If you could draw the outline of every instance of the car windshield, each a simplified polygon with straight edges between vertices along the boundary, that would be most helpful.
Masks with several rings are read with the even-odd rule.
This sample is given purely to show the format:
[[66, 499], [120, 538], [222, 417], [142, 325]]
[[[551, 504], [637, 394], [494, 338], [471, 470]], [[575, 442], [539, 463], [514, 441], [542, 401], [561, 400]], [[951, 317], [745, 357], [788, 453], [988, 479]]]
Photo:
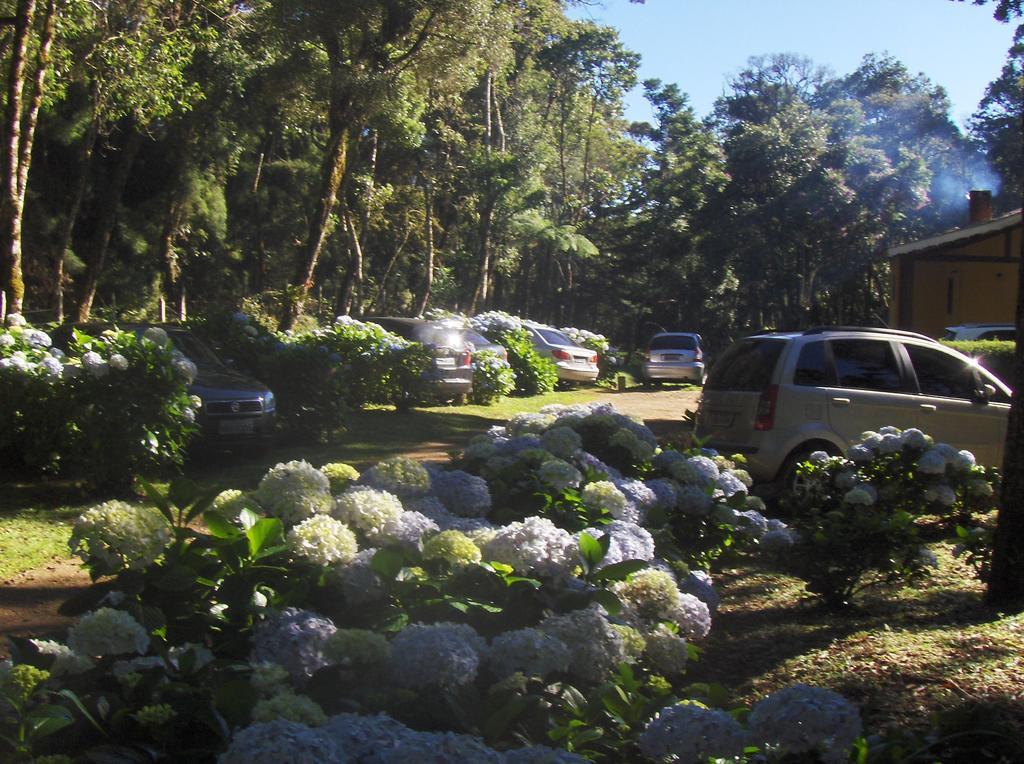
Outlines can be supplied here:
[[664, 350], [668, 349], [695, 350], [697, 346], [696, 338], [692, 335], [684, 334], [676, 334], [672, 335], [660, 335], [653, 337], [648, 348], [651, 350]]
[[535, 327], [534, 330], [548, 345], [560, 345], [572, 347], [577, 347], [577, 343], [571, 340], [568, 336], [561, 332], [553, 329]]
[[759, 392], [768, 387], [776, 364], [786, 341], [782, 339], [751, 339], [738, 342], [729, 348], [714, 366], [705, 387], [709, 390], [725, 390], [749, 392]]
[[467, 342], [469, 342], [478, 347], [491, 346], [495, 344], [482, 335], [472, 330], [464, 330], [464, 337]]
[[216, 366], [223, 366], [222, 361], [204, 344], [196, 337], [186, 332], [178, 331], [171, 331], [167, 333], [175, 347], [197, 365]]

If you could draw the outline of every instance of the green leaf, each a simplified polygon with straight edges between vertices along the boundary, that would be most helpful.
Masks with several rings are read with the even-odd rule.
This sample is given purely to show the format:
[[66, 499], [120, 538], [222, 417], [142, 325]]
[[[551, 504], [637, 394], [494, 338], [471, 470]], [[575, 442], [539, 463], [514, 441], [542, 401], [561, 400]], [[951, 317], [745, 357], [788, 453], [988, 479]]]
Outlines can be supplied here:
[[586, 532], [582, 532], [579, 537], [578, 546], [580, 557], [584, 564], [588, 572], [598, 565], [604, 557], [606, 552], [602, 547], [598, 540]]
[[211, 507], [215, 498], [221, 492], [219, 488], [214, 488], [200, 494], [197, 498], [193, 499], [193, 504], [187, 513], [185, 519], [186, 524], [190, 522], [204, 513]]
[[593, 593], [592, 600], [593, 601], [603, 606], [610, 615], [616, 615], [622, 611], [622, 603], [618, 597], [610, 591], [602, 589]]
[[216, 538], [228, 539], [240, 537], [242, 533], [237, 527], [233, 525], [222, 515], [214, 511], [210, 511], [203, 514], [203, 520], [209, 533]]
[[279, 543], [283, 537], [283, 526], [280, 520], [273, 518], [262, 518], [244, 533], [249, 541], [250, 556], [255, 557], [267, 547]]
[[401, 552], [393, 549], [380, 549], [374, 555], [371, 561], [371, 569], [386, 580], [395, 580], [405, 564], [405, 559]]
[[140, 477], [138, 479], [147, 497], [161, 513], [170, 524], [174, 525], [174, 518], [166, 496], [160, 493], [157, 488], [144, 478]]
[[171, 481], [168, 491], [168, 498], [173, 505], [179, 508], [184, 508], [190, 504], [198, 495], [199, 489], [195, 482], [186, 478], [177, 478]]
[[609, 565], [597, 571], [593, 577], [595, 581], [618, 581], [625, 580], [630, 575], [649, 566], [649, 563], [643, 560], [624, 560], [610, 565]]
[[70, 711], [62, 706], [51, 704], [44, 704], [33, 708], [24, 716], [30, 730], [30, 738], [41, 738], [51, 735], [72, 724], [74, 720]]
[[483, 730], [485, 739], [491, 741], [501, 739], [510, 726], [532, 703], [525, 697], [520, 695], [514, 697], [507, 703], [488, 717], [485, 722]]

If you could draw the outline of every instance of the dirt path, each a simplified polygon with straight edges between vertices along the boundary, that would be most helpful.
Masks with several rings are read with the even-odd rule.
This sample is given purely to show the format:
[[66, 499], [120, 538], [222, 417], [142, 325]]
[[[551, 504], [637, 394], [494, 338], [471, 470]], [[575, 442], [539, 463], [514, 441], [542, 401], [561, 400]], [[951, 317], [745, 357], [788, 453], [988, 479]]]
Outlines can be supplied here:
[[[90, 585], [89, 575], [80, 568], [76, 560], [55, 560], [42, 567], [21, 573], [0, 583], [0, 659], [7, 655], [6, 635], [33, 636], [61, 635], [73, 619], [58, 614], [61, 603]], [[622, 392], [599, 392], [599, 400], [612, 402], [621, 413], [641, 417], [662, 442], [678, 442], [688, 431], [683, 414], [696, 408], [699, 391], [671, 389], [645, 390]], [[425, 443], [407, 454], [419, 459], [443, 459], [454, 445], [450, 443]]]

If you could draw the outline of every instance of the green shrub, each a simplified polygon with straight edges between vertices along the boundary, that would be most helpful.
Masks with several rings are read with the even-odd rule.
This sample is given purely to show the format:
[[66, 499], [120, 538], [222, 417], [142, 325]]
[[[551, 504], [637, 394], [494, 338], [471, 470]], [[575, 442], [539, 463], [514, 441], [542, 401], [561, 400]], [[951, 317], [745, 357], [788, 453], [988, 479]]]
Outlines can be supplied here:
[[505, 332], [498, 336], [488, 336], [488, 338], [503, 345], [508, 352], [508, 361], [515, 375], [515, 394], [525, 396], [532, 396], [550, 392], [554, 390], [558, 380], [557, 368], [552, 360], [538, 354], [527, 330], [518, 329]]
[[928, 513], [945, 517], [952, 523], [967, 524], [974, 513], [991, 511], [999, 477], [994, 469], [977, 466], [971, 453], [937, 443], [916, 429], [901, 430], [886, 427], [878, 433], [866, 432], [845, 458], [819, 452], [797, 467], [805, 482], [782, 497], [782, 504], [795, 514], [793, 545], [779, 558], [783, 568], [807, 581], [807, 588], [833, 607], [847, 605], [858, 590], [880, 581], [908, 580], [927, 572], [935, 557], [922, 546], [917, 518]]
[[128, 483], [134, 474], [147, 474], [183, 464], [187, 442], [194, 433], [194, 401], [187, 393], [187, 384], [195, 376], [195, 365], [174, 351], [162, 330], [151, 330], [141, 339], [132, 332], [108, 331], [95, 338], [76, 331], [66, 356], [51, 346], [49, 335], [26, 326], [16, 326], [0, 333], [0, 382], [5, 392], [0, 405], [0, 449], [5, 463], [17, 469], [83, 479], [94, 488]]
[[943, 341], [943, 344], [964, 354], [978, 359], [980, 364], [1013, 389], [1017, 386], [1014, 377], [1015, 342], [1005, 341], [984, 340], [982, 341]]
[[515, 389], [515, 375], [510, 364], [497, 353], [487, 350], [474, 352], [472, 361], [473, 371], [473, 389], [469, 396], [470, 402], [479, 405], [488, 405], [495, 402], [508, 395]]

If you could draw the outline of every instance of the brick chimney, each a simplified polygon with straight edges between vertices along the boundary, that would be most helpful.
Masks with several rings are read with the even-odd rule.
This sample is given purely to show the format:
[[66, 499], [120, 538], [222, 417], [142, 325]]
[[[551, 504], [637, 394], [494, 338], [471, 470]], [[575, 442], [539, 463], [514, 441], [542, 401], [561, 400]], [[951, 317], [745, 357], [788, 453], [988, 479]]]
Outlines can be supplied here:
[[992, 192], [989, 190], [971, 190], [969, 193], [969, 224], [981, 223], [991, 220], [993, 215], [992, 206]]

